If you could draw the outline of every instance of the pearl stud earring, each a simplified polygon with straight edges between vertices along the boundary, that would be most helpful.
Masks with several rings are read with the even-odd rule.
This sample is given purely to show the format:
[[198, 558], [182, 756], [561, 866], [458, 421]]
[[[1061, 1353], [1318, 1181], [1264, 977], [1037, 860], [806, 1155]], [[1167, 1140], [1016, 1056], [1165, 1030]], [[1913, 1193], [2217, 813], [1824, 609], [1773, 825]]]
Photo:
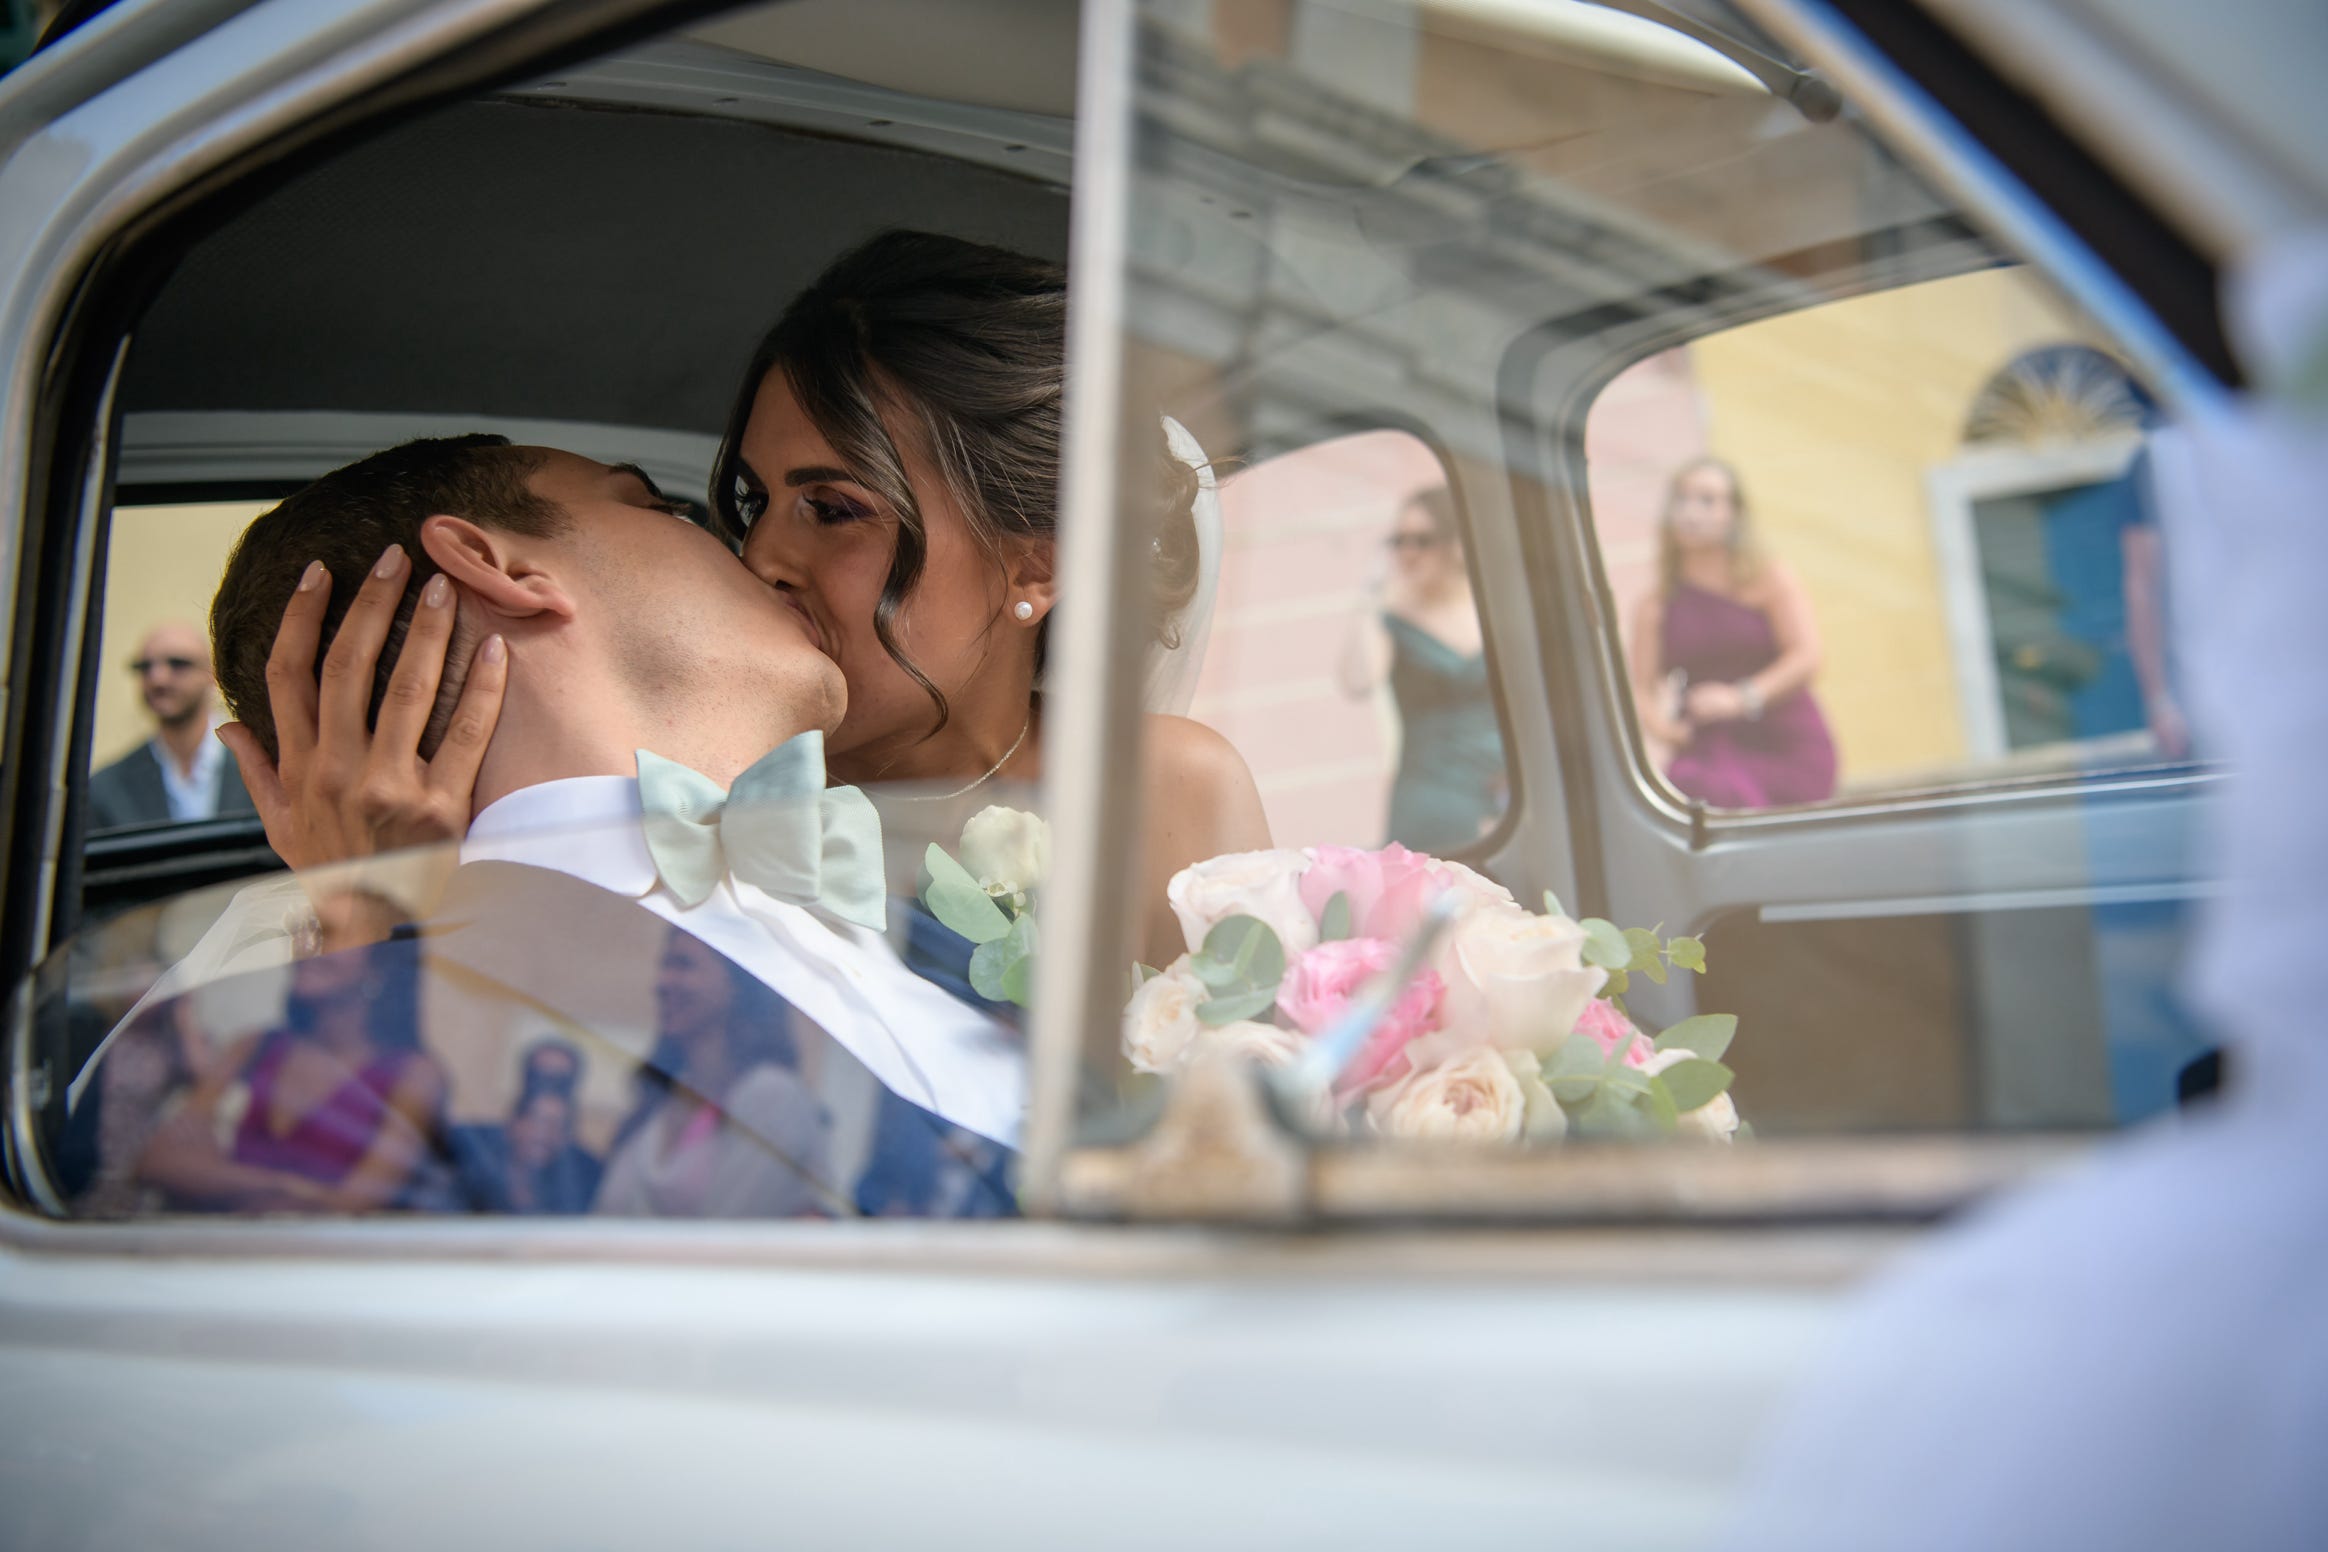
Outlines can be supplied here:
[[1013, 612], [1016, 618], [1022, 622], [1031, 620], [1035, 611], [1034, 606], [1030, 601], [1020, 600], [1014, 607]]

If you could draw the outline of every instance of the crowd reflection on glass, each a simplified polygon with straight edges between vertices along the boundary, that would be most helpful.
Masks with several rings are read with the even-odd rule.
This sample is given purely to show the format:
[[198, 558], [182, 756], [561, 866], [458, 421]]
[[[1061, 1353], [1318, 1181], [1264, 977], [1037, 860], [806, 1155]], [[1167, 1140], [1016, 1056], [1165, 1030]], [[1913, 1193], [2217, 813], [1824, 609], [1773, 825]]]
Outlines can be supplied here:
[[576, 1133], [583, 1057], [573, 1042], [552, 1035], [529, 1044], [522, 1059], [518, 1094], [504, 1123], [456, 1127], [449, 1138], [469, 1205], [477, 1211], [553, 1215], [586, 1214], [597, 1198], [603, 1163], [578, 1142]]
[[1400, 720], [1400, 751], [1391, 789], [1384, 839], [1435, 854], [1458, 853], [1477, 841], [1498, 819], [1508, 800], [1508, 777], [1480, 622], [1451, 493], [1444, 486], [1417, 490], [1404, 504], [1385, 543], [1388, 555], [1353, 624], [1340, 669], [1344, 690], [1363, 698], [1386, 684]]
[[175, 1206], [226, 1210], [355, 1212], [441, 1204], [449, 1194], [440, 1141], [447, 1082], [436, 1060], [421, 1048], [416, 941], [390, 936], [393, 907], [373, 896], [350, 890], [318, 904], [319, 952], [294, 961], [280, 1024], [234, 1042], [199, 1076], [187, 1098], [155, 1128], [139, 1173]]
[[836, 1209], [829, 1187], [829, 1120], [817, 1097], [801, 1079], [799, 1049], [788, 1029], [790, 1008], [762, 983], [693, 938], [674, 931], [665, 947], [653, 992], [658, 1023], [656, 1049], [637, 1074], [637, 1101], [616, 1135], [596, 1204], [599, 1213], [633, 1216], [702, 1217], [824, 1216]]
[[1659, 520], [1659, 587], [1641, 603], [1630, 632], [1629, 657], [1638, 716], [1648, 737], [1674, 751], [1664, 773], [1675, 789], [1714, 808], [1753, 809], [1819, 801], [1834, 795], [1837, 778], [1836, 746], [1810, 688], [1820, 668], [1819, 632], [1806, 591], [1791, 570], [1756, 544], [1747, 498], [1734, 469], [1717, 459], [1700, 458], [1680, 466], [1670, 481]]

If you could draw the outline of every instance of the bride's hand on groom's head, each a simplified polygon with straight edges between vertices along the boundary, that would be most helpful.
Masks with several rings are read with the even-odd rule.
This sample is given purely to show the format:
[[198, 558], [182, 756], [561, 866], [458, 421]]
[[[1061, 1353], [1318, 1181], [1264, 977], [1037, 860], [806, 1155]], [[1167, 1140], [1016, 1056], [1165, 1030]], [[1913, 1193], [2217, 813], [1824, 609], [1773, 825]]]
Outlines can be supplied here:
[[420, 748], [434, 718], [457, 610], [453, 588], [440, 573], [424, 585], [372, 726], [370, 707], [380, 657], [411, 574], [410, 558], [393, 546], [366, 577], [318, 667], [317, 655], [332, 594], [331, 579], [321, 566], [312, 567], [287, 606], [265, 673], [280, 758], [270, 761], [255, 736], [238, 722], [220, 728], [275, 850], [289, 866], [303, 868], [458, 838], [467, 830], [475, 781], [498, 719], [507, 680], [507, 651], [500, 637], [489, 637], [474, 653], [442, 738], [427, 757]]

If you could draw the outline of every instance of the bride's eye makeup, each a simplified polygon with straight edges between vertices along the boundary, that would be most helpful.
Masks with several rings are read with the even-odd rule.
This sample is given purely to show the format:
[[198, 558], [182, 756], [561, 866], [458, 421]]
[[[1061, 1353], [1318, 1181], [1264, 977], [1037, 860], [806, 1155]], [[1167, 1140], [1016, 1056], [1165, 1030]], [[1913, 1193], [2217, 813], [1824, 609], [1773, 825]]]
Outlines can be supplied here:
[[803, 494], [802, 503], [809, 515], [821, 526], [838, 526], [864, 520], [873, 514], [859, 503], [828, 493], [811, 492]]

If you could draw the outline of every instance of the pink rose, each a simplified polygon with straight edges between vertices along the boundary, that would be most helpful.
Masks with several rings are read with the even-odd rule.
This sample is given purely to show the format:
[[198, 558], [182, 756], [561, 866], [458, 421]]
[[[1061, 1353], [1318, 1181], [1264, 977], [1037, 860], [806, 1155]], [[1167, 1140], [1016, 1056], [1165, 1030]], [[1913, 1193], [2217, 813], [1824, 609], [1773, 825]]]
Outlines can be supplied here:
[[1576, 1024], [1574, 1032], [1588, 1035], [1598, 1043], [1606, 1056], [1627, 1039], [1634, 1042], [1623, 1058], [1627, 1065], [1637, 1067], [1648, 1066], [1653, 1049], [1649, 1042], [1641, 1038], [1639, 1030], [1607, 1000], [1596, 998], [1589, 1002]]
[[1512, 901], [1507, 891], [1459, 864], [1445, 863], [1393, 843], [1374, 852], [1328, 845], [1312, 849], [1311, 864], [1299, 883], [1302, 902], [1314, 919], [1321, 919], [1335, 893], [1349, 896], [1352, 935], [1403, 943], [1414, 931], [1425, 908], [1444, 891], [1455, 889], [1469, 906]]
[[[1365, 984], [1394, 965], [1399, 953], [1393, 945], [1376, 938], [1354, 938], [1316, 945], [1293, 960], [1279, 989], [1276, 1006], [1289, 1022], [1312, 1038], [1339, 1017]], [[1405, 1046], [1435, 1028], [1445, 986], [1438, 973], [1424, 968], [1409, 982], [1336, 1086], [1344, 1094], [1354, 1094], [1403, 1075], [1407, 1069]]]

